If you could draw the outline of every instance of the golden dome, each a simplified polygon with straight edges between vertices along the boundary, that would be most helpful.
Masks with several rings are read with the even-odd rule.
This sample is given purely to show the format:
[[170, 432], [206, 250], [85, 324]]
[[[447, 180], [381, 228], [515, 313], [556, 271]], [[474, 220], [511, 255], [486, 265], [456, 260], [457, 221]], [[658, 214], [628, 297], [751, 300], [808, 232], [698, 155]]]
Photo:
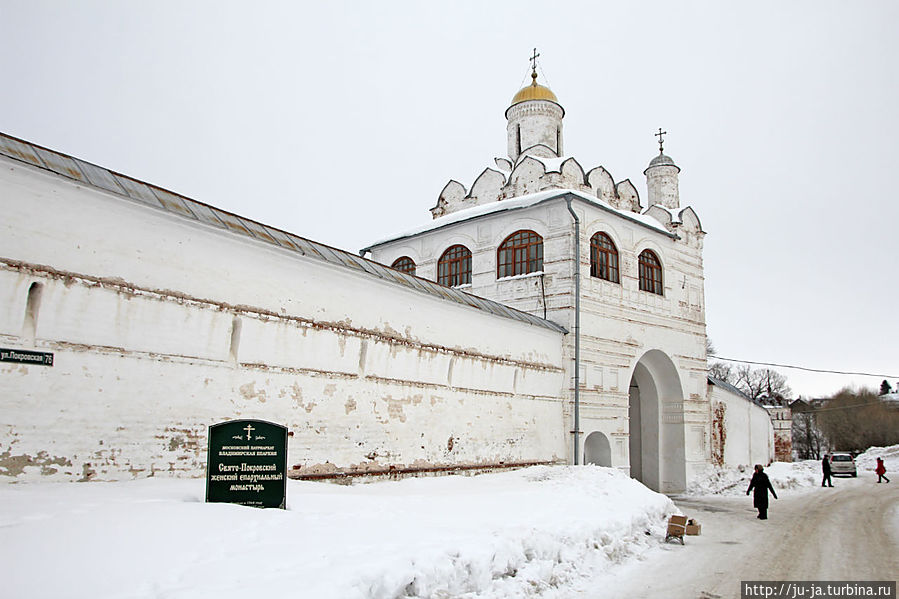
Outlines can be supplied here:
[[558, 100], [554, 93], [547, 87], [537, 84], [536, 80], [537, 74], [532, 72], [532, 83], [518, 91], [513, 98], [511, 104], [512, 105], [531, 100], [547, 100], [558, 104]]

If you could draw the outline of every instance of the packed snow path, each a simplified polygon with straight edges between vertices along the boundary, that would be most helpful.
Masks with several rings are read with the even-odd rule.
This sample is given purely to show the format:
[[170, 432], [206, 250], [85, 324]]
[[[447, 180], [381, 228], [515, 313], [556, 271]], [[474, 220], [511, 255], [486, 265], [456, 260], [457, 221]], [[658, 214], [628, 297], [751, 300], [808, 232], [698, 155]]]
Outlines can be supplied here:
[[634, 561], [581, 586], [578, 596], [585, 599], [620, 598], [710, 599], [740, 597], [740, 580], [895, 580], [899, 574], [899, 483], [877, 484], [874, 474], [861, 471], [857, 479], [834, 478], [834, 488], [811, 488], [797, 494], [779, 493], [780, 499], [770, 499], [769, 520], [757, 520], [751, 497], [710, 497], [674, 499], [682, 512], [702, 523], [702, 536], [686, 537], [685, 546], [670, 544], [638, 561]]

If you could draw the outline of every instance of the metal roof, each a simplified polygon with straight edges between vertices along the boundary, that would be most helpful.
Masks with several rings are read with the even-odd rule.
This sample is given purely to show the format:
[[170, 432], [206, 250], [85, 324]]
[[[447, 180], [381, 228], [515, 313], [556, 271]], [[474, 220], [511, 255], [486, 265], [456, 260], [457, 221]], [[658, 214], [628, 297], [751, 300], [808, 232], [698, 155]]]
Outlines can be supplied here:
[[506, 306], [494, 301], [481, 298], [396, 270], [346, 251], [324, 245], [231, 213], [158, 187], [11, 136], [0, 132], [0, 155], [16, 160], [88, 186], [94, 187], [182, 217], [247, 237], [338, 266], [358, 270], [382, 280], [401, 285], [443, 300], [467, 306], [498, 316], [538, 326], [566, 334], [566, 328], [547, 320]]
[[727, 382], [717, 378], [711, 376], [707, 376], [708, 383], [726, 390], [745, 399], [749, 401], [754, 401], [748, 395], [733, 385]]

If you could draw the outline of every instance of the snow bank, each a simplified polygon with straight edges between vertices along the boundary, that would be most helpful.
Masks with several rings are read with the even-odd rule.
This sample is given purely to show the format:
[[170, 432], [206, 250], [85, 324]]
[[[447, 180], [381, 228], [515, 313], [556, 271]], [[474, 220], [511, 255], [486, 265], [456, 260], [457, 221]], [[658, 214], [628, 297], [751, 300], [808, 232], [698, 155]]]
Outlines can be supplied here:
[[876, 465], [876, 457], [882, 457], [887, 471], [887, 477], [891, 478], [890, 472], [896, 473], [899, 472], [899, 444], [887, 447], [872, 447], [856, 457], [856, 465], [859, 472], [866, 471], [873, 472]]
[[324, 483], [289, 481], [287, 510], [263, 510], [203, 502], [204, 480], [150, 480], [111, 483], [7, 485], [0, 488], [0, 561], [5, 566], [4, 594], [13, 597], [242, 598], [267, 594], [324, 598], [463, 597], [472, 598], [563, 597], [562, 586], [659, 544], [667, 516], [676, 510], [670, 500], [611, 468], [583, 467], [537, 467], [514, 472], [468, 477], [456, 476], [341, 486]]
[[[688, 485], [686, 495], [698, 496], [705, 495], [745, 495], [753, 472], [753, 467], [745, 466], [730, 468], [710, 467], [702, 475]], [[789, 463], [775, 462], [764, 469], [777, 493], [786, 490], [796, 490], [820, 485], [821, 480], [820, 471], [821, 465], [819, 461], [811, 460]]]
[[[730, 468], [719, 468], [710, 466], [688, 485], [686, 495], [696, 496], [709, 495], [744, 495], [749, 483], [753, 470], [751, 466], [745, 466]], [[777, 492], [820, 486], [822, 477], [821, 462], [817, 460], [808, 460], [790, 463], [776, 462], [764, 468]], [[899, 444], [888, 447], [873, 447], [856, 457], [856, 465], [859, 472], [873, 472], [877, 457], [883, 457], [888, 472], [899, 473]]]

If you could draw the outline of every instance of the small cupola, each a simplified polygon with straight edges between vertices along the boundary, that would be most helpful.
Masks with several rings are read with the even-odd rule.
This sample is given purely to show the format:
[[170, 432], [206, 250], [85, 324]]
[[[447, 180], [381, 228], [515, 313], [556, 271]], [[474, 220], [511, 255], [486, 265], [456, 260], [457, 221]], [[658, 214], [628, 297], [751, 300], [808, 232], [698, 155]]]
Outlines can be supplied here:
[[659, 127], [659, 132], [655, 134], [659, 139], [659, 154], [651, 160], [644, 174], [647, 180], [648, 202], [649, 206], [657, 204], [667, 208], [674, 209], [679, 208], [679, 187], [678, 176], [680, 169], [670, 157], [663, 153], [663, 135], [668, 134]]
[[537, 82], [538, 76], [536, 66], [536, 60], [539, 55], [535, 49], [531, 62], [531, 83], [521, 89], [515, 94], [509, 107], [506, 111], [507, 126], [508, 155], [514, 165], [522, 154], [526, 154], [530, 148], [542, 147], [558, 157], [563, 156], [562, 131], [562, 122], [564, 111], [555, 94], [547, 87]]

